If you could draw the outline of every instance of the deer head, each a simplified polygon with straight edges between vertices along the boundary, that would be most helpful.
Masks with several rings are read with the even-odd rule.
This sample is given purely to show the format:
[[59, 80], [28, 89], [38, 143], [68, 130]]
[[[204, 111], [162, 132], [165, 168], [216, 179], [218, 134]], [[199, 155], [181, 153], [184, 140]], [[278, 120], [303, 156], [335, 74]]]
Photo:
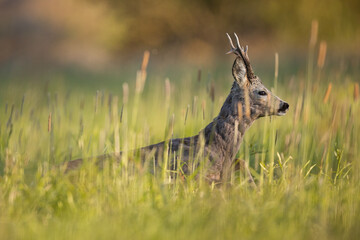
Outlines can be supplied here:
[[289, 104], [285, 102], [275, 95], [264, 86], [259, 77], [254, 74], [248, 56], [248, 47], [242, 48], [239, 42], [238, 36], [234, 33], [236, 40], [236, 48], [234, 45], [228, 33], [227, 35], [231, 45], [231, 50], [227, 53], [233, 53], [237, 56], [232, 67], [232, 73], [235, 80], [231, 91], [233, 95], [232, 104], [236, 103], [238, 108], [238, 115], [242, 114], [254, 120], [261, 117], [273, 115], [279, 115], [277, 116], [285, 115], [289, 107]]

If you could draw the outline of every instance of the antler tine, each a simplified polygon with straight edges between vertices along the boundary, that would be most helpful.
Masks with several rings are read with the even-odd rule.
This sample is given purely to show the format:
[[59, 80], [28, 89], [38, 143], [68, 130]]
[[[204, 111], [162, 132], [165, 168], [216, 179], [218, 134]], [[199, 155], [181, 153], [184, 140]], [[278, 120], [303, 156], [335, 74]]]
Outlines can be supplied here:
[[231, 38], [227, 32], [226, 34], [230, 42], [232, 49], [232, 50], [237, 48], [234, 47], [234, 45]]
[[247, 75], [249, 80], [251, 81], [251, 79], [255, 78], [255, 75], [253, 71], [249, 60], [248, 53], [248, 47], [246, 44], [245, 49], [241, 47], [239, 40], [239, 39], [236, 33], [234, 33], [235, 39], [236, 37], [237, 45], [237, 49], [235, 50], [238, 50], [239, 54], [242, 58], [245, 64], [247, 71]]
[[238, 46], [239, 50], [242, 50], [241, 46], [239, 42], [239, 39], [236, 33], [234, 33], [237, 43], [237, 48]]

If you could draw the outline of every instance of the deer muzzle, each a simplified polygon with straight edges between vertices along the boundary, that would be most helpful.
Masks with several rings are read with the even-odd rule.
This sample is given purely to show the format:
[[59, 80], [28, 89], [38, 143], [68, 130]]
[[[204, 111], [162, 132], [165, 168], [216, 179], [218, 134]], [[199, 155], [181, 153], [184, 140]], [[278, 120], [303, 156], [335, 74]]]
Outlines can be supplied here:
[[277, 114], [277, 115], [281, 116], [285, 115], [289, 108], [289, 104], [283, 101], [281, 101], [279, 107]]

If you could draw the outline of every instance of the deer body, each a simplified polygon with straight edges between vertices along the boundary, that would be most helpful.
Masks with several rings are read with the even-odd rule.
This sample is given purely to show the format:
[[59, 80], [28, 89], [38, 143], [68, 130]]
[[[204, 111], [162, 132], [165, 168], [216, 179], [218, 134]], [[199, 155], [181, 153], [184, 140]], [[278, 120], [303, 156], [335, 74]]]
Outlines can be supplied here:
[[[245, 49], [240, 46], [236, 33], [237, 47], [234, 46], [229, 35], [228, 36], [232, 47], [230, 52], [235, 53], [236, 57], [232, 69], [232, 73], [234, 80], [231, 90], [222, 107], [217, 117], [210, 123], [197, 135], [181, 139], [172, 139], [167, 142], [162, 142], [139, 149], [141, 159], [144, 163], [150, 153], [155, 161], [155, 165], [159, 165], [164, 155], [164, 150], [171, 158], [169, 168], [174, 170], [178, 164], [177, 160], [181, 161], [180, 166], [185, 174], [189, 173], [189, 162], [197, 157], [205, 161], [206, 177], [209, 181], [218, 181], [227, 178], [231, 166], [234, 162], [245, 132], [252, 124], [258, 118], [271, 115], [283, 115], [287, 112], [289, 105], [274, 95], [264, 86], [259, 78], [253, 73], [247, 53], [247, 46]], [[113, 154], [95, 157], [100, 165], [108, 158], [115, 158], [120, 162], [122, 153], [117, 155]], [[67, 170], [76, 168], [82, 163], [83, 159], [79, 159], [68, 162], [67, 166]]]

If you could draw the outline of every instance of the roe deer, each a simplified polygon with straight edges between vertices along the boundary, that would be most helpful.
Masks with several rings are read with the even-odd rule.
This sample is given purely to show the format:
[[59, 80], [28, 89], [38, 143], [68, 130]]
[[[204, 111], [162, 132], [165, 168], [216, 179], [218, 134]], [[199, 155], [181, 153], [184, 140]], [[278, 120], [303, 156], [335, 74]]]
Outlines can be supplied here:
[[[211, 182], [226, 181], [230, 169], [235, 160], [236, 155], [239, 150], [242, 139], [246, 131], [256, 119], [266, 116], [275, 115], [281, 116], [287, 112], [289, 105], [270, 92], [262, 83], [259, 77], [255, 75], [250, 64], [247, 49], [247, 45], [245, 48], [241, 47], [237, 35], [234, 33], [236, 40], [236, 48], [228, 34], [227, 34], [232, 49], [227, 53], [233, 53], [237, 56], [232, 67], [232, 73], [234, 80], [230, 92], [221, 108], [220, 113], [197, 135], [181, 139], [172, 139], [135, 150], [140, 156], [142, 163], [146, 162], [150, 154], [155, 166], [161, 165], [163, 157], [167, 155], [171, 163], [167, 165], [171, 170], [180, 167], [181, 172], [187, 174], [191, 171], [189, 161], [202, 156], [196, 166], [202, 165], [205, 166], [205, 177]], [[105, 159], [111, 158], [120, 161], [122, 152], [117, 154], [107, 154], [96, 157], [97, 164], [101, 166]], [[82, 159], [68, 161], [66, 171], [76, 168], [82, 163]]]

